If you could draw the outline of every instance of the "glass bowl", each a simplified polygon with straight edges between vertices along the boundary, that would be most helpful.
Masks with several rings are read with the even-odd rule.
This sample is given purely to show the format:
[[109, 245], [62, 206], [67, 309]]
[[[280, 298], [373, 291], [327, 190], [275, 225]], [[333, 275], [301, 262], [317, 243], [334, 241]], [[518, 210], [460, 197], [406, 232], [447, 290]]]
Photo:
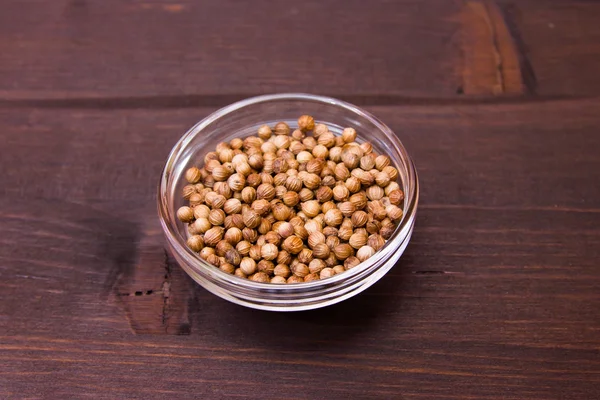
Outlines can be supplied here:
[[[293, 311], [313, 309], [337, 303], [358, 294], [382, 278], [396, 263], [403, 253], [410, 239], [414, 225], [419, 195], [417, 174], [412, 161], [399, 139], [389, 127], [367, 112], [351, 104], [332, 98], [306, 94], [276, 94], [250, 98], [233, 104], [214, 112], [191, 128], [176, 144], [169, 155], [161, 176], [158, 191], [158, 210], [160, 221], [166, 237], [168, 247], [179, 264], [197, 283], [216, 295], [237, 304], [258, 309], [276, 311]], [[358, 134], [357, 142], [370, 141], [376, 152], [388, 155], [398, 170], [402, 188], [405, 194], [403, 208], [404, 214], [394, 233], [383, 247], [370, 258], [357, 266], [330, 278], [304, 283], [282, 285], [256, 282], [230, 275], [207, 263], [187, 247], [186, 242], [188, 234], [187, 227], [176, 218], [176, 210], [184, 204], [182, 189], [187, 183], [184, 178], [185, 171], [192, 166], [200, 164], [207, 152], [213, 151], [218, 143], [240, 137], [255, 135], [259, 126], [284, 121], [294, 130], [297, 126], [297, 118], [304, 114], [314, 115], [316, 122], [325, 123], [334, 134], [339, 135], [345, 127], [354, 127]]]

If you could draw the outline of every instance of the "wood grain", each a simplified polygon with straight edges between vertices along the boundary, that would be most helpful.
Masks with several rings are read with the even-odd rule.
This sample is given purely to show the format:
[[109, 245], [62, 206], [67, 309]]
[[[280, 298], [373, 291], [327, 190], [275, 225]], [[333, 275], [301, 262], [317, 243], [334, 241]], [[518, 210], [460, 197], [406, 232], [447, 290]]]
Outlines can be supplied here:
[[[600, 136], [596, 135], [598, 100], [495, 104], [491, 105], [375, 107], [369, 109], [392, 126], [413, 155], [421, 176], [422, 200], [413, 241], [398, 265], [380, 282], [360, 296], [328, 309], [287, 315], [254, 311], [230, 304], [193, 285], [186, 312], [190, 336], [132, 335], [127, 313], [112, 290], [124, 286], [118, 282], [142, 282], [136, 274], [136, 261], [149, 221], [155, 218], [154, 196], [156, 177], [171, 145], [185, 129], [212, 109], [117, 110], [15, 109], [0, 111], [6, 152], [1, 162], [3, 199], [0, 226], [3, 297], [0, 377], [3, 397], [138, 397], [168, 397], [324, 398], [350, 396], [354, 398], [593, 398], [598, 396], [600, 365], [598, 274], [600, 208], [598, 183]], [[145, 322], [161, 317], [162, 305], [148, 306]]]
[[185, 1], [139, 1], [123, 2], [116, 0], [97, 2], [83, 0], [31, 1], [10, 0], [3, 3], [0, 22], [0, 97], [7, 99], [45, 99], [222, 94], [245, 96], [256, 94], [289, 91], [335, 94], [399, 94], [419, 96], [453, 95], [461, 80], [454, 70], [460, 55], [454, 36], [460, 25], [450, 17], [460, 12], [460, 4], [441, 0], [428, 0], [426, 7], [420, 0], [404, 0], [400, 2], [376, 1], [367, 4], [359, 0], [326, 2], [314, 1]]
[[526, 88], [523, 83], [518, 51], [500, 10], [492, 1], [465, 1], [464, 11], [462, 15], [463, 27], [462, 37], [464, 60], [462, 93], [476, 95], [496, 95], [507, 94], [514, 95], [523, 94]]
[[597, 96], [600, 92], [600, 83], [596, 77], [600, 64], [600, 26], [597, 21], [600, 16], [600, 3], [591, 1], [546, 1], [526, 0], [517, 2], [500, 0], [499, 4], [522, 57], [522, 66], [530, 91], [544, 95]]
[[[598, 3], [583, 1], [361, 1], [303, 2], [171, 1], [7, 0], [0, 14], [0, 399], [114, 398], [393, 399], [600, 399], [600, 134]], [[190, 126], [219, 107], [256, 93], [303, 91], [335, 95], [365, 107], [395, 130], [416, 162], [422, 189], [415, 233], [400, 262], [380, 281], [361, 295], [325, 309], [289, 314], [262, 312], [230, 304], [200, 288], [166, 256], [157, 223], [155, 200], [157, 177], [173, 144]]]

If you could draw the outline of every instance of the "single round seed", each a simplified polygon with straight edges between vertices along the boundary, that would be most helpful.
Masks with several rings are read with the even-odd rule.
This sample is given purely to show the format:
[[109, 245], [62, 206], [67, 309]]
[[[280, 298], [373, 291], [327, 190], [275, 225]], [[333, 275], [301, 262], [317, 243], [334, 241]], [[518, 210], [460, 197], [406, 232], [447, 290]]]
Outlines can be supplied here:
[[269, 283], [270, 279], [268, 275], [266, 273], [262, 272], [256, 272], [256, 273], [251, 276], [250, 275], [250, 280], [257, 282], [265, 283]]
[[224, 257], [227, 251], [234, 248], [233, 247], [233, 246], [225, 240], [220, 240], [217, 244], [215, 248], [216, 254], [221, 257]]
[[278, 253], [278, 249], [276, 245], [274, 244], [268, 243], [264, 245], [263, 244], [261, 251], [262, 257], [266, 260], [275, 260], [277, 257]]
[[304, 132], [308, 131], [312, 131], [315, 127], [315, 122], [313, 117], [309, 115], [302, 115], [302, 116], [298, 118], [298, 128]]
[[208, 218], [208, 216], [210, 212], [210, 208], [203, 204], [202, 204], [195, 206], [193, 210], [195, 219], [204, 218]]
[[256, 273], [257, 267], [256, 263], [254, 259], [248, 257], [244, 257], [241, 261], [240, 264], [240, 268], [244, 274], [249, 275]]
[[344, 262], [344, 266], [346, 270], [350, 269], [360, 264], [361, 261], [356, 257], [354, 256], [349, 256]]
[[192, 208], [185, 206], [181, 207], [177, 210], [177, 216], [180, 221], [185, 222], [190, 222], [194, 220], [194, 211]]
[[335, 272], [333, 268], [331, 268], [327, 267], [327, 268], [322, 269], [319, 276], [320, 276], [320, 279], [325, 279], [331, 277], [335, 275]]
[[282, 245], [283, 249], [287, 251], [292, 254], [298, 254], [302, 249], [304, 244], [303, 243], [302, 239], [294, 235], [289, 237], [285, 239]]
[[311, 233], [308, 238], [308, 244], [310, 248], [314, 250], [314, 248], [317, 244], [321, 243], [325, 243], [326, 238], [324, 234], [323, 233], [319, 231], [314, 231], [316, 232]]
[[367, 224], [368, 218], [368, 214], [361, 210], [359, 210], [352, 213], [351, 218], [352, 223], [354, 227], [362, 227]]
[[384, 194], [384, 189], [378, 186], [371, 186], [367, 188], [366, 193], [368, 199], [373, 201], [376, 200], [380, 200], [383, 198]]
[[224, 212], [231, 215], [232, 214], [237, 214], [241, 212], [242, 206], [240, 200], [233, 198], [227, 200], [223, 206], [223, 208]]
[[392, 181], [395, 181], [398, 177], [398, 170], [392, 166], [387, 166], [382, 169], [382, 172], [384, 172], [389, 176]]
[[256, 228], [260, 225], [261, 221], [261, 218], [256, 211], [255, 211], [251, 209], [242, 214], [243, 221], [247, 228]]
[[348, 200], [350, 193], [348, 189], [345, 185], [338, 185], [333, 188], [332, 193], [334, 200], [341, 202]]
[[390, 165], [390, 160], [388, 156], [382, 155], [380, 155], [376, 157], [375, 162], [375, 167], [380, 171], [381, 171], [386, 167]]
[[334, 247], [333, 252], [337, 259], [341, 261], [346, 259], [354, 254], [354, 250], [349, 244], [343, 243], [345, 244], [341, 244]]
[[309, 217], [312, 218], [318, 215], [320, 211], [320, 203], [316, 200], [309, 200], [302, 203], [301, 204], [301, 208], [304, 213]]
[[279, 276], [275, 276], [271, 278], [270, 281], [271, 284], [286, 284], [287, 282], [286, 278]]
[[371, 247], [376, 251], [380, 250], [385, 244], [385, 240], [381, 235], [377, 234], [372, 234], [368, 237], [368, 241], [367, 244]]
[[402, 203], [402, 201], [404, 198], [404, 193], [400, 190], [394, 190], [389, 193], [388, 196], [391, 204], [398, 206]]
[[188, 247], [193, 251], [195, 252], [199, 252], [204, 246], [204, 241], [201, 235], [193, 235], [188, 238], [187, 243]]
[[363, 246], [357, 251], [356, 256], [362, 263], [372, 256], [375, 252], [375, 251], [372, 247], [368, 246]]
[[345, 128], [342, 133], [342, 138], [345, 143], [350, 143], [355, 141], [357, 136], [357, 131], [353, 128]]
[[266, 273], [270, 277], [273, 273], [275, 265], [271, 261], [263, 259], [258, 262], [257, 267], [258, 271]]
[[315, 258], [310, 262], [308, 266], [310, 273], [318, 273], [323, 269], [327, 266], [326, 265], [324, 261], [320, 259]]
[[330, 254], [330, 250], [329, 246], [325, 243], [317, 243], [313, 248], [313, 256], [317, 258], [324, 259], [326, 259]]
[[216, 246], [223, 237], [223, 228], [219, 227], [213, 227], [206, 231], [204, 235], [204, 240], [206, 245], [211, 246]]
[[324, 221], [328, 226], [335, 227], [339, 226], [342, 223], [344, 215], [340, 209], [332, 209], [328, 211], [327, 211], [324, 216]]
[[315, 125], [313, 134], [315, 138], [317, 138], [321, 135], [329, 131], [328, 127], [324, 124], [323, 123], [319, 123]]
[[226, 216], [224, 211], [220, 209], [212, 209], [209, 214], [208, 221], [214, 226], [218, 226], [223, 225]]
[[274, 128], [274, 133], [277, 135], [289, 135], [290, 131], [290, 128], [288, 124], [284, 122], [280, 122], [276, 124]]
[[241, 241], [243, 237], [242, 232], [239, 228], [235, 227], [231, 227], [225, 232], [224, 239], [225, 240], [230, 243], [230, 244], [235, 245]]
[[335, 274], [339, 274], [345, 271], [345, 270], [344, 266], [340, 265], [337, 265], [333, 267], [333, 272], [334, 270]]
[[353, 248], [358, 249], [359, 249], [367, 244], [368, 236], [365, 234], [358, 233], [354, 233], [349, 239], [349, 243]]
[[202, 177], [201, 173], [199, 169], [195, 167], [192, 167], [187, 170], [186, 169], [185, 178], [188, 182], [193, 184], [198, 182], [201, 178]]
[[275, 276], [279, 276], [285, 278], [289, 277], [291, 275], [291, 271], [288, 265], [283, 264], [279, 264], [275, 267], [273, 272]]
[[296, 276], [303, 278], [304, 277], [310, 273], [309, 267], [305, 264], [304, 263], [300, 263], [295, 265], [290, 268], [291, 272]]

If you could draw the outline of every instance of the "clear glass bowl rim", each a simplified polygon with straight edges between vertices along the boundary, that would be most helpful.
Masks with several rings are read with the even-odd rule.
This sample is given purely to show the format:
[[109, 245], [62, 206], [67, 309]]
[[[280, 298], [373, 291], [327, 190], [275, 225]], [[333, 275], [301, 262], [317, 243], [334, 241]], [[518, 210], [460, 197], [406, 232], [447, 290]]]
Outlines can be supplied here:
[[[222, 280], [242, 290], [289, 294], [310, 292], [331, 287], [348, 280], [377, 264], [380, 260], [396, 250], [390, 246], [402, 231], [409, 235], [410, 231], [407, 225], [413, 223], [418, 201], [419, 193], [417, 172], [409, 155], [400, 140], [390, 128], [376, 117], [361, 108], [341, 100], [330, 97], [303, 93], [281, 93], [253, 97], [236, 102], [222, 108], [212, 113], [191, 127], [179, 140], [172, 149], [162, 171], [158, 187], [157, 201], [159, 218], [165, 235], [172, 249], [190, 265], [195, 265], [199, 273], [205, 273], [217, 280]], [[190, 142], [208, 126], [219, 119], [224, 118], [238, 110], [254, 104], [278, 101], [307, 101], [328, 104], [339, 107], [366, 119], [380, 130], [385, 135], [406, 165], [409, 191], [405, 191], [406, 200], [403, 218], [396, 228], [394, 233], [386, 243], [375, 255], [356, 267], [328, 279], [296, 284], [284, 285], [256, 282], [228, 274], [209, 264], [194, 253], [183, 243], [178, 239], [176, 226], [169, 221], [174, 221], [176, 210], [171, 210], [168, 203], [169, 178], [179, 158]]]

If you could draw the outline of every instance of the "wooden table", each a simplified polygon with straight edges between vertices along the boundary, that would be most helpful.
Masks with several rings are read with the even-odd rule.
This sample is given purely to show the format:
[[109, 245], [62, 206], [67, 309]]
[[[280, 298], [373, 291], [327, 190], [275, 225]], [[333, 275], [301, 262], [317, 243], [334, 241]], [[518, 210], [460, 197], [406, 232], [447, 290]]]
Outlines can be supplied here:
[[[0, 397], [4, 399], [127, 398], [345, 398], [598, 399], [600, 392], [600, 3], [587, 1], [502, 1], [495, 3], [477, 0], [329, 1], [232, 1], [4, 0], [0, 14], [0, 286]], [[173, 143], [194, 123], [221, 106], [252, 95], [291, 91], [332, 95], [365, 107], [391, 126], [413, 156], [421, 178], [421, 201], [413, 239], [401, 261], [384, 279], [358, 297], [322, 310], [287, 314], [255, 311], [228, 303], [199, 288], [164, 254], [155, 208], [155, 192], [159, 172]]]

